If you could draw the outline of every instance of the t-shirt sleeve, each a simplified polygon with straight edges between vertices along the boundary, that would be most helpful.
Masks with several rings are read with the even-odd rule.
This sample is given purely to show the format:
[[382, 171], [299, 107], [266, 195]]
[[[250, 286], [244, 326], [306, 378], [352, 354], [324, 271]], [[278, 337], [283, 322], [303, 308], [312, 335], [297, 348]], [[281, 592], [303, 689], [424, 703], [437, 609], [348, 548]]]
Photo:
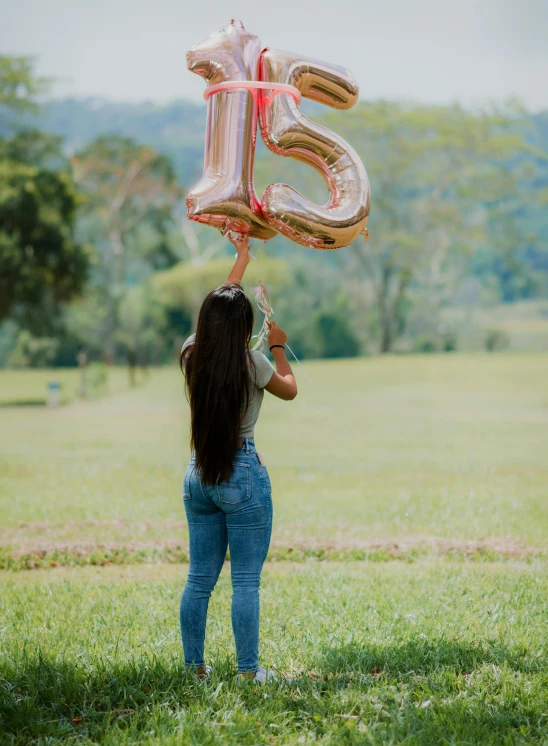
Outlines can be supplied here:
[[184, 343], [181, 350], [181, 354], [182, 354], [193, 344], [195, 340], [196, 335], [195, 333], [190, 336], [187, 339]]
[[257, 350], [252, 350], [251, 353], [252, 358], [255, 365], [255, 381], [258, 388], [263, 389], [270, 381], [274, 373], [274, 369], [271, 363], [266, 356]]

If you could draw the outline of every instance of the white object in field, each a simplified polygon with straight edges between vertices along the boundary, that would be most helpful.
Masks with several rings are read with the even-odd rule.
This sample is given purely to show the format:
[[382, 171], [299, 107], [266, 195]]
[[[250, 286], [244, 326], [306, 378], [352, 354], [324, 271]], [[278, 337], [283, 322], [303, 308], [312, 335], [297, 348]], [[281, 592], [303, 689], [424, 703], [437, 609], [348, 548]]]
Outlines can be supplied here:
[[47, 403], [48, 407], [55, 408], [59, 406], [61, 402], [61, 387], [59, 382], [53, 381], [48, 383], [48, 392]]

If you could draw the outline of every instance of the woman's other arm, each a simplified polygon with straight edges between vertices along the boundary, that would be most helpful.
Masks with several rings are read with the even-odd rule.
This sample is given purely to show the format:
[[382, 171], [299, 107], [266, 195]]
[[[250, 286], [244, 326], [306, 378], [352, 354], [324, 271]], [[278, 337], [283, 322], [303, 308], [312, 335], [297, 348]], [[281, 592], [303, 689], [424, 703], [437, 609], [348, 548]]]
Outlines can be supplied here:
[[278, 398], [285, 400], [293, 400], [297, 395], [297, 384], [290, 365], [285, 354], [285, 344], [287, 340], [287, 335], [274, 321], [269, 324], [268, 343], [269, 347], [276, 345], [271, 351], [275, 361], [276, 369], [265, 389], [270, 393]]

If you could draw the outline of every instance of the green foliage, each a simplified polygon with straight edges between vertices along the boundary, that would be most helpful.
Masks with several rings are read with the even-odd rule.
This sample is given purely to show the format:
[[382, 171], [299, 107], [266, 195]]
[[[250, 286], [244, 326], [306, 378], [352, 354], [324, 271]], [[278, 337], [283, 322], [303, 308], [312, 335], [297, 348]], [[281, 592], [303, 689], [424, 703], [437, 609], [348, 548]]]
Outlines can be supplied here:
[[422, 334], [413, 339], [412, 344], [411, 351], [418, 353], [431, 353], [439, 351], [439, 339], [437, 336], [430, 333]]
[[59, 349], [55, 359], [55, 364], [59, 366], [75, 366], [80, 350], [85, 350], [89, 359], [102, 360], [105, 350], [105, 332], [108, 322], [108, 309], [105, 305], [102, 293], [90, 283], [82, 297], [76, 299], [64, 308], [61, 320], [61, 328], [58, 336], [59, 340]]
[[296, 318], [289, 313], [289, 308], [285, 315], [284, 328], [289, 332], [291, 343], [291, 348], [299, 358], [305, 359], [312, 358], [331, 358], [354, 357], [360, 354], [362, 350], [361, 343], [356, 332], [356, 322], [352, 317], [352, 313], [347, 296], [340, 294], [329, 297], [329, 302], [325, 299], [321, 299], [319, 303], [313, 298], [314, 309], [300, 318]]
[[[424, 135], [416, 144], [416, 152], [436, 139], [436, 129], [440, 124], [439, 134], [467, 158], [472, 169], [493, 165], [505, 182], [507, 172], [519, 182], [513, 198], [496, 204], [489, 199], [494, 190], [486, 183], [485, 198], [498, 215], [491, 226], [502, 225], [503, 212], [510, 207], [512, 221], [518, 222], [522, 245], [502, 250], [490, 240], [485, 245], [488, 257], [481, 267], [469, 266], [468, 271], [481, 273], [482, 278], [493, 276], [505, 286], [514, 265], [522, 275], [537, 274], [533, 287], [528, 280], [519, 292], [538, 292], [545, 281], [548, 232], [547, 212], [537, 198], [546, 180], [548, 141], [548, 121], [545, 112], [530, 117], [516, 108], [508, 107], [500, 112], [493, 109], [485, 111], [490, 123], [502, 125], [496, 132], [476, 127], [476, 132], [484, 141], [479, 152], [467, 119], [475, 117], [478, 112], [467, 112], [458, 107], [426, 107], [414, 105], [404, 106], [383, 101], [360, 105], [352, 110], [329, 114], [327, 108], [303, 101], [303, 111], [312, 118], [327, 124], [347, 138], [363, 157], [373, 182], [373, 219], [378, 193], [375, 160], [384, 161], [389, 149], [388, 142], [399, 135], [407, 140], [411, 151], [416, 132], [422, 129]], [[177, 101], [165, 105], [112, 103], [105, 101], [67, 101], [50, 102], [44, 107], [38, 120], [40, 127], [62, 136], [73, 152], [103, 132], [121, 131], [139, 141], [147, 142], [174, 160], [180, 182], [189, 185], [196, 181], [202, 169], [205, 120], [205, 107], [188, 102]], [[312, 199], [323, 202], [327, 191], [316, 173], [290, 159], [266, 155], [259, 139], [255, 181], [259, 193], [273, 181], [289, 182]], [[494, 165], [490, 154], [509, 148], [511, 136], [521, 150], [524, 141], [530, 152]], [[456, 186], [459, 198], [469, 189], [468, 175], [458, 166], [453, 170], [462, 176]], [[385, 174], [389, 174], [398, 160], [396, 155], [386, 162]], [[520, 260], [506, 266], [513, 254]], [[500, 231], [495, 243], [506, 240]], [[525, 161], [530, 168], [529, 174], [523, 172]], [[542, 238], [541, 243], [529, 240], [536, 236]], [[407, 118], [400, 127], [402, 111]], [[406, 200], [406, 187], [399, 198]]]
[[[274, 311], [274, 319], [288, 332], [291, 347], [299, 358], [314, 357], [351, 357], [359, 354], [361, 346], [351, 319], [351, 306], [347, 296], [339, 291], [339, 283], [332, 272], [322, 278], [318, 273], [304, 271], [296, 263], [292, 266], [288, 261], [261, 256], [257, 262], [252, 261], [246, 271], [244, 286], [255, 308], [252, 288], [264, 279]], [[189, 262], [180, 263], [166, 272], [156, 273], [153, 279], [153, 285], [161, 301], [170, 312], [181, 308], [189, 315], [195, 328], [198, 310], [206, 294], [219, 285], [228, 275], [233, 265], [232, 259], [219, 259], [197, 266]], [[256, 325], [262, 324], [262, 315], [256, 310]]]
[[[165, 329], [167, 320], [165, 309], [149, 285], [141, 285], [129, 291], [121, 301], [118, 313], [118, 323], [115, 335], [116, 342], [125, 353], [131, 370], [140, 362], [144, 367], [158, 355], [153, 355], [153, 351], [162, 346], [162, 333]], [[130, 371], [130, 384], [135, 385], [135, 373]]]
[[36, 98], [47, 90], [49, 81], [45, 78], [36, 76], [34, 72], [34, 62], [32, 58], [23, 56], [19, 57], [0, 55], [0, 126], [9, 122], [10, 116], [26, 112], [33, 112], [37, 111]]
[[360, 353], [364, 347], [364, 331], [354, 302], [344, 288], [344, 282], [335, 267], [320, 263], [308, 263], [301, 258], [293, 257], [289, 279], [276, 291], [274, 304], [275, 318], [288, 334], [289, 344], [298, 359], [329, 357], [352, 357]]
[[[204, 264], [196, 265], [191, 262], [181, 262], [169, 270], [156, 273], [151, 281], [159, 300], [169, 312], [183, 312], [186, 317], [191, 319], [191, 327], [195, 328], [199, 309], [206, 294], [217, 287], [225, 280], [233, 266], [235, 260], [226, 258], [213, 260]], [[292, 272], [288, 262], [261, 256], [258, 261], [252, 261], [246, 271], [244, 287], [255, 308], [252, 289], [265, 279], [269, 295], [275, 309], [279, 295], [290, 282]], [[262, 316], [256, 311], [256, 323], [262, 323]], [[191, 329], [181, 329], [181, 334]]]
[[[28, 133], [0, 143], [0, 322], [12, 313], [23, 322], [38, 328], [46, 320], [39, 311], [47, 304], [52, 315], [59, 311], [59, 303], [67, 301], [82, 291], [88, 275], [90, 259], [89, 250], [74, 240], [74, 223], [77, 198], [70, 175], [66, 170], [53, 170], [43, 164], [44, 158], [54, 152], [53, 140], [38, 133]], [[16, 160], [19, 154], [25, 160]], [[28, 149], [21, 147], [24, 141]], [[37, 159], [31, 164], [31, 156]]]
[[[82, 210], [82, 230], [97, 247], [98, 259], [91, 286], [93, 301], [104, 309], [102, 322], [94, 327], [92, 336], [101, 335], [103, 348], [112, 360], [118, 352], [124, 352], [132, 358], [135, 354], [134, 345], [135, 333], [127, 311], [121, 320], [122, 305], [130, 287], [149, 276], [157, 266], [174, 264], [175, 257], [171, 252], [167, 236], [173, 225], [173, 210], [181, 195], [170, 161], [152, 148], [136, 142], [130, 138], [113, 135], [99, 137], [80, 151], [73, 159], [76, 180], [86, 197]], [[162, 329], [156, 328], [153, 334], [158, 335]]]
[[[309, 251], [276, 237], [264, 251], [268, 256], [287, 257], [291, 268], [283, 287], [264, 270], [259, 277], [273, 293], [277, 320], [289, 330], [291, 346], [300, 358], [381, 350], [421, 349], [426, 335], [435, 338], [434, 350], [453, 348], [455, 340], [441, 339], [436, 331], [447, 308], [466, 296], [465, 284], [473, 277], [493, 299], [509, 301], [546, 294], [548, 286], [546, 200], [545, 189], [548, 141], [545, 116], [530, 117], [512, 107], [471, 111], [458, 107], [404, 105], [382, 101], [361, 104], [350, 111], [332, 112], [325, 107], [304, 104], [304, 112], [348, 139], [363, 158], [372, 183], [371, 239], [329, 255]], [[56, 322], [53, 297], [25, 304], [26, 324], [41, 334], [54, 334], [59, 341], [57, 363], [73, 362], [82, 345], [94, 356], [115, 360], [128, 355], [127, 318], [120, 327], [120, 309], [128, 291], [170, 268], [180, 272], [179, 261], [189, 262], [189, 276], [224, 250], [219, 234], [207, 226], [186, 226], [180, 183], [193, 184], [202, 168], [205, 108], [179, 101], [165, 106], [66, 101], [48, 103], [35, 120], [25, 114], [24, 126], [39, 126], [65, 138], [82, 196], [78, 213], [78, 239], [93, 245], [96, 259], [85, 299], [63, 313], [63, 326]], [[191, 331], [201, 299], [199, 295], [222, 281], [215, 266], [209, 280], [199, 271], [193, 288], [183, 276], [184, 289], [175, 289], [176, 279], [164, 300], [163, 320], [154, 335], [165, 343], [152, 345], [155, 359], [168, 359], [172, 342]], [[320, 204], [327, 197], [325, 185], [314, 170], [291, 159], [274, 156], [259, 146], [254, 178], [258, 192], [275, 180], [289, 183]], [[21, 164], [67, 172], [56, 140], [21, 133], [10, 141], [10, 159]], [[333, 275], [329, 282], [317, 281], [320, 266]], [[17, 75], [33, 75], [31, 63]], [[50, 329], [39, 329], [36, 324], [47, 319]], [[20, 97], [33, 101], [23, 85]], [[312, 278], [304, 282], [295, 276], [300, 272]]]
[[0, 141], [1, 145], [0, 155], [2, 159], [33, 167], [47, 167], [53, 164], [61, 166], [65, 172], [69, 170], [69, 163], [62, 153], [60, 138], [50, 134], [31, 129], [16, 132], [10, 137]]
[[507, 333], [503, 330], [495, 328], [487, 329], [484, 344], [487, 351], [491, 352], [504, 349], [504, 348], [508, 347], [509, 341]]
[[[458, 107], [405, 107], [394, 104], [362, 104], [353, 111], [328, 115], [324, 120], [357, 145], [370, 174], [373, 192], [369, 244], [359, 240], [353, 247], [356, 271], [361, 273], [371, 290], [379, 309], [381, 351], [388, 351], [405, 328], [405, 319], [409, 306], [404, 303], [413, 287], [418, 287], [440, 309], [450, 300], [460, 279], [466, 271], [467, 260], [488, 241], [494, 250], [503, 253], [502, 234], [507, 238], [510, 223], [513, 227], [514, 244], [518, 243], [518, 228], [509, 205], [514, 205], [519, 192], [515, 174], [504, 166], [512, 158], [528, 156], [528, 144], [515, 130], [515, 118], [511, 111], [471, 113]], [[495, 211], [506, 214], [507, 228], [497, 237], [492, 230], [492, 224], [496, 224]]]
[[0, 368], [5, 366], [8, 358], [16, 344], [19, 331], [18, 326], [12, 321], [8, 321], [0, 325]]
[[458, 338], [456, 333], [452, 331], [444, 331], [438, 330], [436, 333], [432, 332], [425, 332], [412, 338], [410, 348], [412, 352], [419, 353], [454, 352], [458, 346]]
[[47, 367], [53, 361], [59, 342], [54, 338], [41, 338], [33, 337], [30, 332], [26, 330], [20, 331], [14, 348], [9, 355], [7, 362], [7, 366], [11, 368], [40, 368]]
[[108, 368], [106, 364], [101, 362], [95, 361], [88, 365], [85, 372], [86, 379], [87, 393], [90, 396], [97, 396], [103, 393], [107, 390], [109, 377], [108, 372]]
[[36, 97], [47, 88], [47, 79], [35, 77], [32, 58], [0, 56], [0, 324], [11, 314], [23, 325], [35, 330], [51, 332], [61, 304], [80, 294], [87, 279], [90, 259], [89, 251], [74, 239], [74, 227], [77, 198], [71, 176], [61, 152], [59, 138], [33, 129], [22, 129], [8, 137], [15, 124], [13, 118], [18, 114], [36, 110]]
[[[531, 143], [526, 119], [512, 108], [469, 111], [457, 106], [408, 106], [387, 102], [363, 103], [350, 111], [326, 113], [326, 108], [313, 112], [318, 120], [349, 140], [361, 155], [371, 179], [372, 197], [369, 244], [360, 238], [349, 248], [337, 252], [338, 272], [343, 272], [345, 288], [375, 307], [377, 345], [381, 351], [390, 350], [406, 330], [408, 314], [421, 295], [429, 301], [431, 318], [439, 322], [442, 309], [452, 303], [463, 279], [474, 273], [500, 286], [502, 297], [509, 300], [537, 293], [544, 287], [542, 270], [532, 273], [530, 260], [534, 246], [540, 270], [542, 259], [542, 222], [528, 220], [535, 205], [541, 205], [541, 189], [548, 160], [544, 142]], [[316, 202], [325, 199], [319, 174], [305, 165], [269, 155], [258, 162], [257, 172], [263, 186], [274, 181], [287, 181]], [[365, 310], [363, 322], [368, 325], [369, 310]], [[544, 248], [548, 236], [545, 229]]]
[[330, 358], [351, 357], [357, 356], [360, 351], [359, 341], [352, 331], [350, 325], [347, 314], [343, 312], [331, 311], [326, 311], [319, 314], [317, 320], [318, 335], [321, 340], [320, 357]]
[[143, 225], [153, 226], [160, 234], [164, 234], [171, 219], [171, 211], [175, 202], [181, 195], [170, 160], [149, 147], [136, 142], [130, 138], [116, 135], [103, 135], [87, 145], [72, 160], [77, 182], [87, 196], [85, 207], [102, 221], [105, 234], [113, 239], [114, 234], [119, 234], [120, 245], [113, 246], [112, 250], [121, 250], [127, 234], [137, 230]]
[[453, 352], [457, 350], [458, 346], [458, 338], [456, 333], [452, 331], [444, 331], [441, 335], [441, 347], [444, 352]]

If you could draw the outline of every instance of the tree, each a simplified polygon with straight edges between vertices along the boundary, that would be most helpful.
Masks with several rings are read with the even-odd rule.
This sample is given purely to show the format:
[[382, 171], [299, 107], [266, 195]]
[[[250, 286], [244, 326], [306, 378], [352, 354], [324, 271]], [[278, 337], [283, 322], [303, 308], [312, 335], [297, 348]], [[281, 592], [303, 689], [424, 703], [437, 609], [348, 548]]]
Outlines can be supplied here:
[[326, 358], [356, 357], [360, 352], [360, 346], [359, 341], [352, 328], [347, 298], [343, 295], [331, 309], [320, 312], [316, 319], [317, 334], [319, 338], [319, 357]]
[[172, 221], [173, 209], [181, 194], [169, 159], [147, 146], [137, 143], [133, 139], [110, 134], [97, 138], [73, 158], [76, 181], [87, 197], [83, 210], [88, 219], [87, 226], [88, 234], [98, 248], [98, 264], [96, 272], [96, 284], [103, 294], [107, 311], [106, 322], [100, 330], [110, 358], [114, 353], [120, 306], [130, 283], [141, 280], [155, 268], [155, 261], [161, 259], [160, 266], [168, 266], [176, 261], [177, 257], [172, 255], [167, 237]]
[[16, 368], [41, 367], [45, 367], [50, 364], [55, 355], [58, 344], [57, 340], [53, 338], [36, 338], [32, 336], [28, 330], [21, 330], [18, 335], [16, 344], [9, 357], [7, 363], [8, 367]]
[[16, 114], [37, 111], [36, 98], [47, 90], [49, 83], [47, 78], [36, 76], [34, 72], [34, 63], [32, 58], [23, 56], [8, 56], [0, 55], [0, 124], [7, 124]]
[[153, 348], [161, 343], [161, 334], [167, 322], [165, 309], [156, 296], [153, 290], [149, 284], [145, 283], [128, 292], [121, 303], [119, 311], [119, 321], [115, 339], [126, 352], [131, 386], [135, 385], [136, 379], [136, 367], [140, 363], [142, 368], [146, 369], [153, 356]]
[[411, 287], [418, 286], [428, 295], [434, 314], [450, 298], [466, 266], [467, 257], [489, 240], [489, 213], [517, 192], [515, 175], [507, 165], [510, 158], [527, 152], [527, 145], [517, 132], [512, 112], [471, 113], [459, 107], [408, 107], [382, 102], [360, 106], [350, 112], [326, 117], [325, 121], [353, 143], [362, 154], [371, 179], [373, 193], [369, 243], [359, 240], [340, 256], [351, 264], [352, 273], [360, 273], [377, 309], [379, 329], [379, 350], [387, 353], [404, 329]]
[[60, 304], [69, 300], [81, 292], [87, 278], [90, 259], [89, 251], [74, 239], [74, 225], [77, 196], [68, 166], [61, 152], [59, 139], [31, 129], [6, 136], [14, 127], [13, 118], [19, 114], [36, 110], [36, 96], [44, 92], [48, 80], [35, 76], [31, 58], [0, 56], [0, 130], [6, 135], [0, 138], [0, 323], [10, 315], [21, 325], [40, 332], [49, 331], [60, 310]]
[[[183, 310], [191, 321], [190, 328], [183, 330], [186, 332], [196, 328], [198, 312], [205, 295], [218, 286], [229, 273], [234, 263], [233, 259], [224, 258], [201, 264], [197, 266], [190, 262], [182, 262], [163, 272], [156, 273], [151, 282], [162, 304], [169, 310]], [[287, 262], [277, 259], [261, 257], [259, 261], [251, 261], [245, 274], [245, 287], [249, 289], [263, 280], [267, 280], [269, 293], [275, 305], [280, 288], [288, 284], [291, 276], [291, 269]]]
[[[62, 159], [57, 144], [51, 136], [45, 136], [38, 132], [25, 132], [5, 140], [0, 140], [0, 323], [11, 314], [21, 324], [35, 329], [47, 326], [59, 312], [59, 304], [70, 300], [81, 292], [88, 276], [90, 257], [89, 250], [74, 240], [74, 223], [77, 198], [69, 170], [51, 168], [47, 160]], [[42, 311], [47, 307], [48, 313], [45, 317]]]

